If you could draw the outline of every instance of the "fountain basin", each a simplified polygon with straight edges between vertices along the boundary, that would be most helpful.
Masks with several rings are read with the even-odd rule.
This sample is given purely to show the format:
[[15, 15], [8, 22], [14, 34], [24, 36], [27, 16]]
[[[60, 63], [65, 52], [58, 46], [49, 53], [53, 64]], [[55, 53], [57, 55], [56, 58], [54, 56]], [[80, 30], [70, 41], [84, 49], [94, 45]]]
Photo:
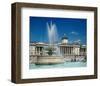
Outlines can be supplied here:
[[34, 64], [44, 64], [42, 65], [49, 64], [55, 64], [64, 63], [64, 58], [59, 56], [45, 56], [43, 57], [37, 57], [37, 62]]

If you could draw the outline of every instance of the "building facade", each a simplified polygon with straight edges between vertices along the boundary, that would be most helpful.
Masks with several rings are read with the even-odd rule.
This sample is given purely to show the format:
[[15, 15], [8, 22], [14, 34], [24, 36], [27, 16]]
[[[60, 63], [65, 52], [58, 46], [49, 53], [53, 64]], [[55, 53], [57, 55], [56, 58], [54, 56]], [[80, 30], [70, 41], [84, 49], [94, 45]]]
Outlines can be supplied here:
[[[68, 42], [68, 38], [64, 35], [61, 40], [61, 42], [53, 45], [53, 46], [57, 45], [61, 54], [65, 59], [67, 61], [80, 61], [86, 59], [86, 45], [82, 45], [79, 43], [70, 43]], [[50, 45], [50, 44], [39, 42], [35, 43], [30, 43], [29, 54], [30, 52], [30, 59], [33, 59], [33, 57], [40, 56], [48, 56], [48, 50], [47, 50]], [[56, 47], [54, 47], [53, 55], [58, 55], [56, 52], [57, 48], [56, 50]]]

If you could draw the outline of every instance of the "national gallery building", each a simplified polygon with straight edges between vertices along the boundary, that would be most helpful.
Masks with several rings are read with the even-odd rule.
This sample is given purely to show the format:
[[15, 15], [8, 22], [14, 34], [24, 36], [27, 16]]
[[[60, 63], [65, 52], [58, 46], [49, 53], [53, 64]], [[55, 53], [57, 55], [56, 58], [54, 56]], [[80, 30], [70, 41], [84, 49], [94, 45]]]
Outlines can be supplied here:
[[[70, 43], [68, 42], [68, 38], [65, 36], [63, 36], [60, 43], [57, 44], [57, 45], [61, 54], [65, 59], [67, 61], [75, 61], [73, 60], [78, 61], [80, 61], [84, 59], [85, 57], [86, 59], [86, 45], [81, 45], [78, 43]], [[39, 42], [35, 42], [37, 43], [30, 43], [29, 53], [30, 55], [30, 59], [36, 56], [48, 56], [48, 50], [47, 49], [50, 45], [50, 44]], [[55, 51], [57, 50], [55, 46], [56, 44], [54, 44], [54, 50], [53, 55], [57, 55], [57, 53]]]

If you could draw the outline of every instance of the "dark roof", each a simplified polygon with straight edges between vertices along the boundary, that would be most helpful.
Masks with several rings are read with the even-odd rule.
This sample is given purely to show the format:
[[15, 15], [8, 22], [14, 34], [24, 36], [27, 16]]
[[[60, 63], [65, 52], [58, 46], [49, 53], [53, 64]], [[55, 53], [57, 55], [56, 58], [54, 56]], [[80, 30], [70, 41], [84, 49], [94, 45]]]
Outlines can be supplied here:
[[61, 38], [63, 39], [68, 39], [68, 38], [65, 33], [63, 37]]

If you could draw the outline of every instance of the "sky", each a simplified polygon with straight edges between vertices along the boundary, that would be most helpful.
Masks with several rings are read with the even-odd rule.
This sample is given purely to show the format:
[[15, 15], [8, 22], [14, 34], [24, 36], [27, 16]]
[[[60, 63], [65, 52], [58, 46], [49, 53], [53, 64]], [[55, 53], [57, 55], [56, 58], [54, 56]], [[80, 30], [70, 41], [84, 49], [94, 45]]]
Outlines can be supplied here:
[[40, 17], [30, 16], [29, 18], [30, 22], [29, 20], [30, 27], [29, 25], [30, 31], [30, 37], [29, 35], [30, 39], [30, 42], [43, 42], [48, 43], [49, 39], [48, 41], [47, 27], [47, 23], [50, 24], [51, 22], [56, 25], [58, 34], [58, 40], [60, 43], [62, 36], [63, 38], [63, 36], [65, 33], [68, 39], [69, 43], [71, 43], [79, 41], [82, 43], [80, 44], [86, 44], [86, 33], [87, 35], [86, 31], [87, 27], [86, 23], [87, 25], [87, 21], [86, 19], [72, 18], [60, 18], [56, 17], [58, 18], [54, 17]]

